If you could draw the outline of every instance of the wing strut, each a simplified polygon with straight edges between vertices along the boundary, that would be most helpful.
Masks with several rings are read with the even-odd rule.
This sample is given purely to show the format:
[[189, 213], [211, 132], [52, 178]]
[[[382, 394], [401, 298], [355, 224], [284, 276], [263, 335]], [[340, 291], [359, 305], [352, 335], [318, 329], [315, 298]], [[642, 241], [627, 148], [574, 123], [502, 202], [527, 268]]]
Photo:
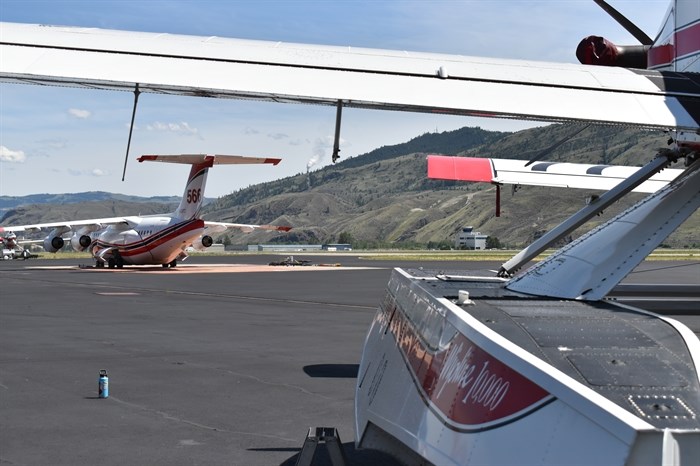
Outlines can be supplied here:
[[525, 167], [529, 166], [533, 163], [540, 160], [555, 150], [563, 144], [568, 141], [572, 138], [577, 135], [590, 126], [590, 124], [587, 124], [580, 127], [572, 133], [568, 135], [546, 148], [542, 150], [531, 158], [525, 165]]
[[339, 146], [340, 140], [340, 131], [342, 111], [342, 100], [337, 100], [337, 106], [336, 121], [335, 130], [334, 143], [332, 157], [332, 162], [335, 163], [340, 156], [339, 155], [340, 150]]
[[628, 178], [583, 208], [553, 229], [548, 232], [502, 265], [497, 275], [501, 277], [509, 277], [527, 263], [552, 244], [571, 232], [587, 221], [624, 196], [646, 180], [666, 167], [679, 156], [678, 152], [673, 150], [663, 150], [651, 161]]
[[123, 170], [122, 181], [126, 180], [125, 179], [125, 175], [129, 152], [136, 112], [139, 94], [140, 94], [139, 88], [139, 84], [136, 83], [134, 94], [134, 102], [130, 127], [127, 145], [124, 165]]

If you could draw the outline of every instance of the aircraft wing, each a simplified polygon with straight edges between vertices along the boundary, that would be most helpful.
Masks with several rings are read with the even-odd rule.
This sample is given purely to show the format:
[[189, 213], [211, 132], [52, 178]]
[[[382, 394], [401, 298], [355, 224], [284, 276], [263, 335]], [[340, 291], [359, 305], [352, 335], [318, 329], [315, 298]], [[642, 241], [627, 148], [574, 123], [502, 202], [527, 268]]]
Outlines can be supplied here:
[[67, 232], [77, 227], [85, 227], [89, 226], [96, 230], [101, 229], [110, 225], [126, 224], [130, 223], [126, 217], [113, 217], [111, 218], [102, 218], [85, 220], [71, 221], [63, 221], [37, 224], [0, 227], [0, 233], [9, 232], [34, 232], [46, 229], [53, 229], [57, 228]]
[[237, 228], [247, 233], [251, 232], [257, 229], [263, 230], [280, 231], [286, 232], [291, 230], [291, 227], [287, 226], [265, 225], [258, 225], [244, 224], [220, 222], [215, 222], [205, 221], [205, 233], [220, 233], [230, 228]]
[[696, 131], [700, 126], [700, 81], [693, 74], [592, 66], [480, 58], [452, 55], [205, 37], [10, 23], [0, 23], [0, 81], [4, 82], [135, 91], [184, 95], [334, 105], [350, 107], [554, 121], [570, 121], [620, 124], [638, 127]]
[[[559, 187], [601, 190], [609, 190], [637, 171], [640, 167], [583, 164], [539, 161], [527, 166], [527, 160], [462, 157], [435, 155], [429, 155], [427, 159], [428, 167], [428, 178], [435, 179], [517, 185], [525, 185]], [[664, 169], [634, 189], [635, 192], [650, 193], [658, 191], [679, 175], [684, 170], [676, 169]]]

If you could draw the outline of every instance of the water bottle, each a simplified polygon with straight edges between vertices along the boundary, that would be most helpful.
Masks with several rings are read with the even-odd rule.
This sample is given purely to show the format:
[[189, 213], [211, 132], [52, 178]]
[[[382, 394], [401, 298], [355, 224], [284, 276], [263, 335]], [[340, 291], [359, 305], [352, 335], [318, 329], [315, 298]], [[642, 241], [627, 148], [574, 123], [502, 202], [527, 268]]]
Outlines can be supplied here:
[[99, 398], [107, 398], [109, 395], [109, 381], [106, 370], [100, 370], [99, 374], [98, 393]]

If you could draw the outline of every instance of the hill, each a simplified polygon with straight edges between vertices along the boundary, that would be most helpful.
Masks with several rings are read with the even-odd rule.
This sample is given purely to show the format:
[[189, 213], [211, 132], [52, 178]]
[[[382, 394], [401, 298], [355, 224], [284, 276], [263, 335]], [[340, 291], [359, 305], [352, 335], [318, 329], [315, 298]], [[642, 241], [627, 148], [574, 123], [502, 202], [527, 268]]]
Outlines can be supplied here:
[[0, 222], [3, 225], [17, 225], [53, 222], [70, 219], [76, 220], [119, 216], [160, 214], [173, 211], [177, 206], [179, 202], [154, 202], [143, 199], [136, 201], [127, 201], [110, 199], [102, 201], [79, 202], [54, 204], [50, 202], [39, 204], [22, 205], [13, 209], [6, 211]]
[[[254, 244], [259, 242], [310, 243], [344, 242], [351, 239], [356, 247], [418, 246], [422, 247], [453, 244], [456, 233], [463, 226], [469, 225], [508, 246], [521, 247], [580, 208], [589, 192], [550, 188], [523, 187], [513, 194], [506, 188], [502, 194], [502, 216], [495, 217], [495, 186], [426, 179], [426, 155], [430, 153], [527, 159], [539, 156], [547, 160], [602, 164], [642, 165], [655, 156], [658, 150], [666, 146], [666, 136], [660, 133], [612, 127], [558, 124], [512, 133], [493, 132], [475, 128], [463, 128], [455, 131], [424, 134], [402, 144], [386, 146], [317, 170], [249, 187], [210, 202], [204, 209], [205, 219], [243, 223], [270, 223], [291, 225], [295, 228], [288, 234], [278, 235], [269, 232], [239, 233], [232, 230], [226, 234], [233, 244]], [[7, 224], [35, 223], [68, 218], [85, 218], [144, 213], [160, 213], [173, 210], [174, 204], [149, 203], [112, 200], [32, 207], [15, 208], [0, 223]], [[700, 246], [700, 214], [696, 213], [665, 243], [674, 247]], [[642, 195], [631, 195], [574, 233], [574, 237], [616, 214]]]
[[[580, 127], [561, 124], [510, 133], [491, 133], [475, 128], [421, 136], [403, 145], [382, 148], [319, 170], [251, 187], [215, 201], [206, 210], [206, 218], [239, 222], [290, 224], [295, 229], [285, 236], [271, 239], [280, 241], [305, 243], [336, 242], [340, 237], [351, 238], [356, 246], [426, 245], [444, 242], [453, 243], [457, 231], [463, 226], [470, 225], [480, 232], [496, 237], [507, 246], [522, 247], [582, 207], [589, 192], [551, 188], [522, 187], [514, 195], [504, 188], [501, 217], [495, 217], [495, 186], [428, 180], [425, 156], [429, 153], [440, 153], [525, 159], [541, 153], [560, 141], [566, 141], [547, 154], [546, 160], [604, 164], [642, 165], [655, 156], [659, 148], [666, 147], [666, 138], [663, 134], [615, 127], [589, 126], [570, 138]], [[675, 248], [700, 244], [700, 216], [697, 212], [665, 243]], [[632, 195], [574, 233], [574, 237], [615, 215], [642, 195]], [[229, 234], [233, 243], [270, 242], [269, 234], [240, 235]], [[461, 148], [451, 144], [449, 151], [439, 144], [442, 139], [458, 141], [461, 135], [470, 136]], [[430, 138], [434, 146], [424, 144]]]

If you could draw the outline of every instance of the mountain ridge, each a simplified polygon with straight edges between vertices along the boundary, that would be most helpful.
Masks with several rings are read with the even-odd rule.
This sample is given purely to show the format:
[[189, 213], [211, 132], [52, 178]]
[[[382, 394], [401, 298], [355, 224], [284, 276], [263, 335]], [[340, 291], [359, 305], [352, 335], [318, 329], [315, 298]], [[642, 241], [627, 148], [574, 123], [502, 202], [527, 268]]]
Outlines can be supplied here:
[[[600, 164], [641, 165], [652, 159], [661, 148], [666, 147], [666, 134], [607, 126], [584, 126], [569, 124], [556, 124], [510, 133], [502, 133], [467, 127], [444, 133], [426, 133], [401, 144], [382, 147], [319, 169], [252, 186], [211, 201], [203, 210], [204, 219], [211, 220], [264, 224], [269, 223], [291, 225], [294, 229], [283, 236], [267, 232], [239, 233], [229, 229], [226, 240], [237, 245], [274, 242], [299, 243], [330, 243], [351, 238], [357, 247], [421, 246], [452, 243], [460, 227], [467, 226], [498, 239], [506, 246], [521, 247], [583, 206], [585, 196], [600, 192], [557, 188], [522, 187], [514, 194], [503, 188], [501, 217], [495, 217], [495, 187], [490, 185], [426, 179], [427, 153], [529, 159], [539, 156], [545, 160]], [[697, 212], [665, 243], [675, 247], [699, 245], [700, 216]], [[643, 196], [635, 194], [619, 202], [575, 232], [573, 238], [607, 219]], [[26, 206], [5, 217], [0, 223], [26, 224], [28, 212]], [[127, 202], [118, 205], [114, 202], [104, 208], [111, 212], [101, 216], [134, 215], [118, 210], [136, 206]], [[44, 214], [59, 215], [61, 209], [54, 208]]]

